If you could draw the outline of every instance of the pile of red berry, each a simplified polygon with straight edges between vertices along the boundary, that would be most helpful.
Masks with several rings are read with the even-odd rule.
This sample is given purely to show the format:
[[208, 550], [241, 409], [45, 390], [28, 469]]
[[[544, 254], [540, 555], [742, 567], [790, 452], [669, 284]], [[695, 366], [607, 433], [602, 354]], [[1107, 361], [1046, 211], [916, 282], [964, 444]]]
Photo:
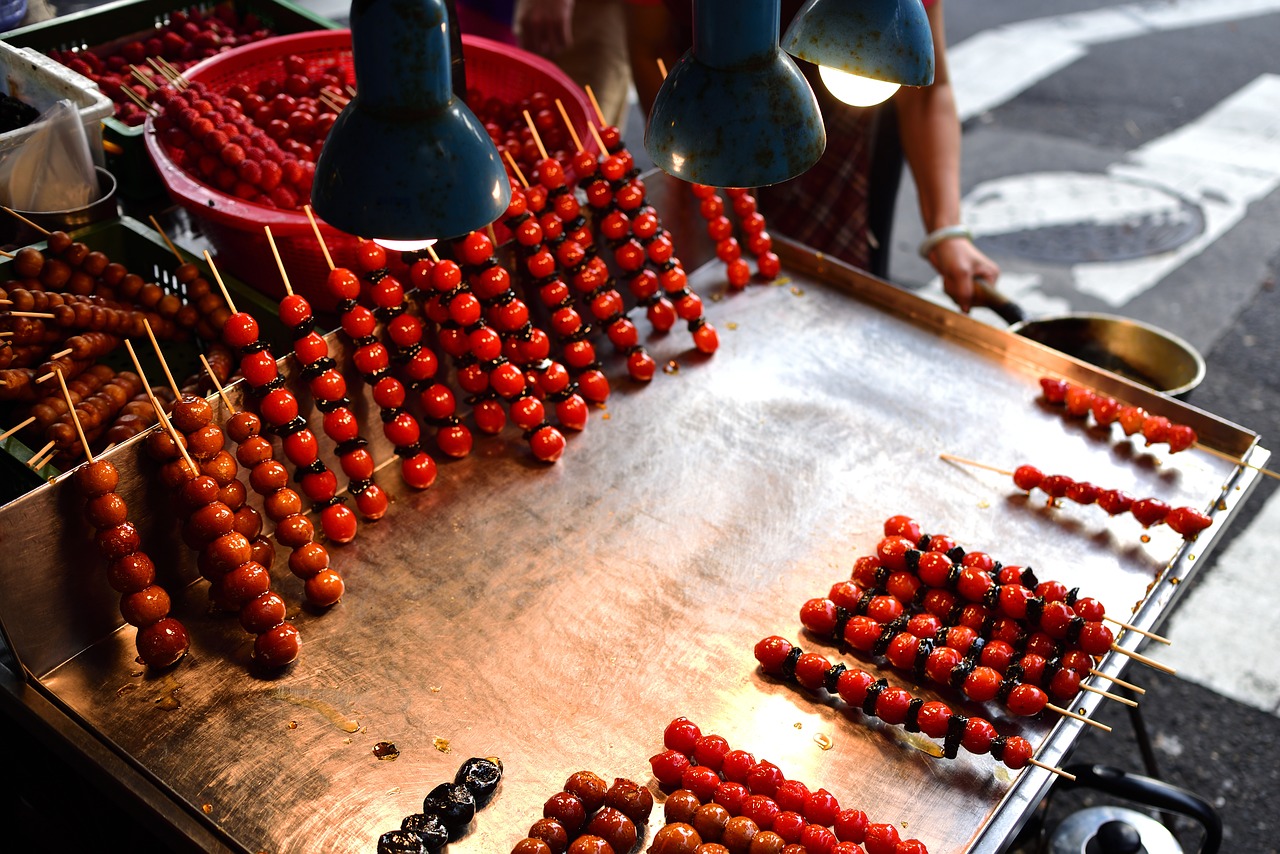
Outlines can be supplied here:
[[240, 17], [232, 3], [227, 2], [207, 10], [195, 6], [170, 12], [168, 23], [157, 28], [146, 37], [115, 41], [109, 44], [86, 50], [51, 50], [48, 55], [72, 70], [95, 81], [116, 106], [115, 118], [131, 126], [140, 125], [146, 117], [145, 111], [123, 91], [127, 87], [144, 100], [153, 88], [134, 75], [131, 66], [158, 87], [168, 82], [148, 63], [148, 59], [163, 59], [179, 71], [220, 52], [276, 35], [251, 11]]
[[156, 132], [167, 153], [176, 165], [191, 176], [240, 199], [287, 210], [298, 210], [309, 202], [315, 167], [312, 158], [315, 150], [303, 144], [300, 154], [289, 151], [267, 130], [260, 127], [247, 117], [240, 103], [199, 83], [193, 83], [185, 88], [166, 87], [153, 92], [153, 100], [164, 107], [154, 122]]
[[470, 89], [465, 99], [468, 106], [482, 122], [500, 154], [504, 152], [529, 173], [543, 159], [533, 133], [523, 115], [528, 112], [547, 155], [567, 169], [571, 165], [570, 137], [551, 95], [541, 91], [536, 91], [516, 102], [509, 103], [497, 97], [487, 96], [477, 90]]

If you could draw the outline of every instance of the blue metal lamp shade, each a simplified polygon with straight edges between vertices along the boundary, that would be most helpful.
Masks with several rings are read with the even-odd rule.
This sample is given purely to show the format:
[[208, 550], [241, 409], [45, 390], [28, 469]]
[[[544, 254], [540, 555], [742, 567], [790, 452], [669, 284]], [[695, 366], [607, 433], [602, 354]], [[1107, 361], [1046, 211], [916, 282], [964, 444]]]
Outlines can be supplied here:
[[480, 121], [452, 92], [447, 12], [442, 0], [353, 0], [351, 11], [353, 55], [358, 91], [336, 121], [318, 159], [312, 196], [315, 213], [336, 228], [360, 236], [409, 240], [457, 237], [499, 219], [510, 201], [510, 188], [502, 160]]
[[863, 77], [910, 86], [928, 86], [934, 81], [933, 41], [927, 14], [920, 0], [810, 0], [797, 14], [781, 41], [782, 48], [792, 55], [816, 64]]
[[805, 172], [820, 158], [826, 146], [826, 135], [815, 96], [793, 60], [778, 48], [780, 16], [778, 0], [694, 0], [694, 46], [670, 71], [655, 100], [645, 135], [645, 149], [655, 164], [678, 178], [719, 187], [759, 186], [777, 183]]

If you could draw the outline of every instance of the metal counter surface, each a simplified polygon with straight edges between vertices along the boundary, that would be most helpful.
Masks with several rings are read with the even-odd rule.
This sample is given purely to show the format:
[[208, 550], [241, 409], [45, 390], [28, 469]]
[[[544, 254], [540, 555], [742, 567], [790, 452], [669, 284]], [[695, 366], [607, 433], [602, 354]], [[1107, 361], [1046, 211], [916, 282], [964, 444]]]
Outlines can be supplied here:
[[[192, 634], [192, 653], [169, 673], [149, 676], [133, 661], [133, 630], [52, 629], [51, 634], [85, 631], [87, 648], [64, 661], [43, 644], [37, 668], [22, 653], [38, 635], [3, 612], [9, 641], [53, 701], [172, 796], [176, 809], [213, 829], [234, 851], [369, 851], [469, 756], [500, 756], [507, 772], [498, 796], [451, 852], [509, 851], [572, 772], [584, 769], [654, 785], [646, 759], [661, 750], [663, 727], [680, 714], [799, 779], [925, 842], [933, 853], [998, 850], [1052, 781], [1047, 771], [1008, 772], [985, 756], [940, 760], [919, 749], [927, 741], [762, 676], [751, 652], [756, 641], [775, 633], [851, 665], [876, 668], [801, 631], [798, 606], [848, 576], [854, 558], [873, 551], [886, 517], [905, 512], [924, 527], [1102, 598], [1109, 613], [1149, 627], [1158, 621], [1255, 482], [1253, 471], [1197, 451], [1169, 455], [1075, 423], [1039, 402], [1038, 376], [1046, 372], [1069, 376], [1196, 427], [1206, 442], [1265, 464], [1268, 455], [1250, 432], [793, 249], [784, 284], [725, 293], [721, 264], [706, 265], [692, 277], [723, 343], [712, 359], [693, 354], [684, 331], [648, 343], [663, 370], [647, 388], [631, 386], [612, 361], [615, 392], [554, 466], [536, 463], [515, 431], [480, 439], [466, 460], [441, 461], [439, 483], [423, 494], [404, 491], [392, 467], [378, 474], [396, 500], [384, 521], [364, 524], [355, 543], [330, 549], [348, 584], [345, 600], [323, 615], [298, 606], [301, 586], [278, 557], [273, 575], [305, 642], [300, 660], [273, 679], [250, 674], [251, 639], [233, 618], [208, 615], [203, 581], [175, 595], [175, 610]], [[0, 585], [52, 626], [71, 608], [79, 626], [111, 625], [115, 602], [78, 523], [78, 505], [61, 483], [14, 502], [0, 518]], [[938, 460], [944, 451], [1010, 469], [1022, 463], [1212, 512], [1216, 523], [1193, 543], [1091, 507], [1057, 507], [1016, 491], [1007, 477]], [[1016, 720], [887, 673], [890, 682], [990, 718], [1003, 733], [1025, 735], [1045, 762], [1060, 763], [1083, 724], [1062, 720]], [[136, 481], [126, 494], [131, 506], [148, 507], [146, 548], [171, 560], [170, 577], [195, 577], [158, 486]], [[150, 471], [135, 443], [116, 450], [123, 467]], [[386, 741], [400, 750], [394, 761], [375, 758], [374, 745]], [[1113, 654], [1101, 666], [1117, 675], [1127, 662]], [[1128, 666], [1126, 677], [1141, 684], [1142, 666]]]

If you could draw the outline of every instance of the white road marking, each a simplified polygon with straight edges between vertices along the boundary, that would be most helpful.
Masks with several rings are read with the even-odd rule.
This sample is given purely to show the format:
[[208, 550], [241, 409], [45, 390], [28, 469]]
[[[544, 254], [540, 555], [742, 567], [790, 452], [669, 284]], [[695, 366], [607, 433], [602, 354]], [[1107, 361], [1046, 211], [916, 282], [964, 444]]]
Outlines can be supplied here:
[[1178, 675], [1238, 701], [1280, 716], [1280, 657], [1262, 652], [1275, 632], [1274, 616], [1280, 608], [1280, 587], [1273, 583], [1260, 583], [1275, 560], [1275, 532], [1280, 529], [1280, 492], [1267, 501], [1252, 524], [1215, 559], [1214, 567], [1179, 604], [1164, 632], [1173, 644], [1159, 649], [1159, 660], [1178, 669]]
[[1068, 172], [1045, 172], [1004, 177], [985, 182], [971, 192], [966, 200], [965, 220], [977, 237], [1048, 227], [1087, 224], [1101, 226], [1129, 224], [1139, 217], [1155, 216], [1167, 222], [1186, 214], [1181, 200], [1163, 188], [1144, 183], [1115, 179], [1106, 175]]
[[1086, 54], [1091, 45], [1138, 37], [1150, 33], [1205, 25], [1280, 12], [1280, 0], [1166, 0], [1162, 2], [1139, 3], [1024, 21], [985, 31], [948, 48], [949, 68], [956, 94], [958, 112], [962, 121], [997, 107]]
[[1135, 150], [1125, 162], [1112, 166], [1108, 173], [1119, 179], [1143, 181], [1164, 186], [1201, 206], [1205, 216], [1205, 230], [1201, 235], [1171, 251], [1146, 258], [1107, 263], [1079, 264], [1071, 269], [1078, 290], [1122, 307], [1205, 249], [1244, 218], [1249, 204], [1262, 198], [1280, 186], [1280, 117], [1275, 106], [1280, 103], [1280, 75], [1263, 75], [1193, 123]]

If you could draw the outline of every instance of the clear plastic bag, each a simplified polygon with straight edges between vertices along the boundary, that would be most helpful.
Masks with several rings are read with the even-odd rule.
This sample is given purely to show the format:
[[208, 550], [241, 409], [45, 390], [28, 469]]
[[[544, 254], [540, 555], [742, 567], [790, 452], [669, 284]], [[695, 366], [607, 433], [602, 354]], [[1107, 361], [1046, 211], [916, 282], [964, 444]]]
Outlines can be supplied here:
[[31, 212], [67, 211], [86, 207], [100, 196], [100, 188], [82, 119], [73, 103], [65, 99], [57, 102], [29, 126], [30, 135], [21, 145], [5, 153], [0, 160], [0, 202], [13, 209]]

